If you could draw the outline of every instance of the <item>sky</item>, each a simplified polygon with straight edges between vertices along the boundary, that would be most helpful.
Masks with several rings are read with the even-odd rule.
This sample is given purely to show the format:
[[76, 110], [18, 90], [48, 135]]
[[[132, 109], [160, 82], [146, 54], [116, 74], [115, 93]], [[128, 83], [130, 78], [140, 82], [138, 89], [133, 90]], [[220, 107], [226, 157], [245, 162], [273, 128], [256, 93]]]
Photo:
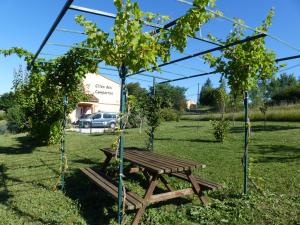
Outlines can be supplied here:
[[[300, 15], [300, 0], [216, 0], [216, 9], [220, 10], [228, 17], [232, 18], [236, 17], [245, 21], [247, 25], [254, 27], [259, 26], [271, 8], [275, 7], [275, 14], [272, 25], [269, 31], [270, 34], [290, 44], [292, 47], [288, 46], [269, 37], [266, 38], [267, 47], [273, 50], [276, 54], [278, 58], [300, 54], [300, 31], [299, 27]], [[36, 52], [41, 43], [64, 4], [66, 0], [29, 0], [25, 1], [19, 0], [0, 0], [0, 49], [7, 49], [15, 46], [22, 47], [34, 53]], [[197, 74], [203, 71], [212, 71], [200, 57], [181, 62], [175, 65], [163, 67], [161, 72], [155, 72], [154, 75], [171, 79]], [[191, 7], [175, 0], [137, 0], [142, 10], [170, 16], [171, 19], [175, 19], [184, 14]], [[10, 91], [12, 86], [13, 72], [21, 65], [25, 68], [24, 62], [15, 56], [6, 57], [0, 56], [0, 94]], [[67, 48], [55, 46], [50, 44], [62, 44], [71, 45], [84, 39], [85, 35], [55, 31], [41, 53], [48, 54], [60, 55], [67, 51]], [[197, 35], [205, 37], [209, 33], [210, 33], [221, 39], [225, 38], [232, 28], [232, 24], [224, 19], [218, 18], [203, 26]], [[198, 85], [201, 87], [208, 77], [199, 77], [182, 81], [173, 82], [172, 85], [181, 86], [187, 88], [186, 97], [196, 101]], [[101, 1], [91, 0], [75, 0], [72, 4], [114, 13], [115, 9], [113, 5], [113, 0], [105, 0]], [[183, 54], [173, 52], [171, 58], [176, 59], [194, 53], [215, 47], [215, 46], [198, 41], [189, 39], [188, 46]], [[83, 29], [74, 22], [74, 17], [81, 13], [69, 10], [64, 17], [57, 28], [71, 29], [81, 31]], [[110, 32], [114, 22], [110, 19], [86, 14], [82, 14], [95, 22], [105, 31]], [[297, 77], [300, 76], [300, 59], [288, 61], [286, 67], [286, 73], [294, 73]], [[148, 88], [152, 83], [152, 79], [141, 76], [135, 76], [127, 80], [130, 82], [140, 82], [142, 86]], [[100, 69], [99, 73], [118, 81], [117, 73], [110, 70]], [[214, 86], [218, 86], [220, 75], [211, 75], [210, 78], [213, 82]], [[54, 56], [44, 55], [40, 57], [51, 58]], [[177, 75], [168, 73], [170, 72], [178, 74]], [[106, 67], [101, 64], [100, 67]]]

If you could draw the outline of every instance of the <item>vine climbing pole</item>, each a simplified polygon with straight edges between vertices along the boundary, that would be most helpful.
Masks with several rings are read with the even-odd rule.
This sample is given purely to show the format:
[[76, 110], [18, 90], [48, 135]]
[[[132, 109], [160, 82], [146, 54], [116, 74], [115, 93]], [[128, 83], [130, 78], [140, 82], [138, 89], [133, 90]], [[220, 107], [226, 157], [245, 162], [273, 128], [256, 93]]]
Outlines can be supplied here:
[[244, 93], [244, 104], [245, 120], [244, 118], [245, 124], [245, 129], [244, 146], [243, 164], [244, 174], [244, 194], [247, 194], [248, 190], [248, 149], [249, 137], [249, 133], [250, 123], [248, 115], [248, 93], [246, 90]]
[[64, 118], [62, 124], [61, 144], [60, 150], [61, 154], [61, 172], [60, 177], [61, 189], [64, 190], [65, 186], [65, 175], [66, 165], [65, 148], [65, 132], [67, 113], [68, 99], [67, 95], [64, 95], [63, 100], [64, 110], [63, 108]]
[[120, 126], [121, 132], [119, 142], [119, 172], [118, 193], [118, 223], [122, 225], [123, 215], [123, 203], [124, 205], [123, 198], [124, 195], [123, 190], [123, 186], [124, 188], [123, 181], [123, 166], [124, 146], [124, 134], [125, 124], [122, 118], [123, 118], [124, 114], [125, 114], [126, 100], [126, 89], [125, 85], [127, 70], [126, 68], [123, 64], [119, 72], [119, 75], [121, 79], [121, 87], [120, 108]]
[[[153, 153], [154, 149], [154, 131], [152, 127], [151, 129], [151, 136], [150, 140], [151, 150]], [[156, 81], [155, 77], [153, 77], [153, 85], [151, 94], [154, 98], [155, 95]]]

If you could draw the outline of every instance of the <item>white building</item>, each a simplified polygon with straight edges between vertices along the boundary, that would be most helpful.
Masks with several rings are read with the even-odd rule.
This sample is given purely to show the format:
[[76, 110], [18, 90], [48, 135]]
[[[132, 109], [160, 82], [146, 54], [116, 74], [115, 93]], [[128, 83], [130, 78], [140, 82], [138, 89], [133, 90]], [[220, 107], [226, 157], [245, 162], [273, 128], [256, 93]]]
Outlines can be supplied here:
[[196, 102], [192, 101], [194, 100], [189, 100], [187, 101], [186, 102], [186, 108], [189, 109], [190, 109], [196, 106]]
[[71, 122], [77, 121], [81, 115], [94, 113], [99, 111], [108, 112], [119, 112], [120, 104], [120, 84], [108, 78], [98, 74], [88, 73], [83, 81], [84, 87], [86, 93], [91, 95], [91, 99], [86, 102], [80, 102], [74, 110], [69, 115]]

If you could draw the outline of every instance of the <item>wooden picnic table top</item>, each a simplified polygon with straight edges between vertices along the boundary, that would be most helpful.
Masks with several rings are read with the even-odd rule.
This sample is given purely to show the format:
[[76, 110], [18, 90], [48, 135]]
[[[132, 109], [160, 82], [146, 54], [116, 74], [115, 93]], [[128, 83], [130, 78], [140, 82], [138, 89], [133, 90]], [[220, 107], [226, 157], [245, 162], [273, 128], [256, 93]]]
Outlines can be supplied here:
[[[132, 147], [130, 148], [124, 148], [124, 161], [132, 162], [132, 163], [144, 168], [152, 172], [159, 174], [179, 172], [186, 171], [190, 171], [197, 168], [205, 168], [205, 165], [200, 163], [188, 160], [183, 159], [179, 159], [165, 155], [160, 154], [144, 150], [139, 148]], [[109, 148], [100, 149], [108, 156], [111, 157], [115, 156], [116, 152]]]

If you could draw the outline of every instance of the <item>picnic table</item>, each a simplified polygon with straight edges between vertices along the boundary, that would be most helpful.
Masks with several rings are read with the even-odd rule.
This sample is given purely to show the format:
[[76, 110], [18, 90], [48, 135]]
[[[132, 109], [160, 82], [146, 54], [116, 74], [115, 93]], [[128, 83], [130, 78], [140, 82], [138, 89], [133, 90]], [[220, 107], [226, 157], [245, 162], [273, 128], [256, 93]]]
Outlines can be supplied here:
[[[179, 159], [169, 156], [147, 151], [137, 148], [124, 148], [124, 162], [128, 162], [130, 166], [127, 172], [130, 173], [142, 173], [148, 181], [148, 186], [143, 197], [141, 197], [135, 193], [131, 192], [126, 192], [126, 201], [124, 203], [129, 210], [137, 210], [136, 215], [131, 225], [137, 225], [139, 222], [147, 206], [151, 204], [188, 195], [195, 194], [199, 197], [200, 201], [205, 204], [207, 200], [203, 195], [203, 190], [221, 188], [221, 185], [200, 178], [193, 175], [192, 171], [197, 168], [205, 168], [205, 165], [200, 163], [187, 160]], [[116, 184], [111, 179], [100, 172], [96, 172], [90, 168], [81, 168], [81, 171], [86, 175], [103, 190], [108, 193], [113, 197], [117, 199], [118, 195], [118, 189]], [[175, 177], [190, 183], [192, 187], [176, 190], [174, 190], [165, 178], [164, 175]], [[108, 148], [100, 150], [107, 156], [102, 166], [102, 171], [104, 171], [109, 164], [112, 158], [115, 157], [116, 152], [111, 149]], [[160, 180], [166, 189], [165, 193], [154, 194], [154, 191], [157, 185]]]

